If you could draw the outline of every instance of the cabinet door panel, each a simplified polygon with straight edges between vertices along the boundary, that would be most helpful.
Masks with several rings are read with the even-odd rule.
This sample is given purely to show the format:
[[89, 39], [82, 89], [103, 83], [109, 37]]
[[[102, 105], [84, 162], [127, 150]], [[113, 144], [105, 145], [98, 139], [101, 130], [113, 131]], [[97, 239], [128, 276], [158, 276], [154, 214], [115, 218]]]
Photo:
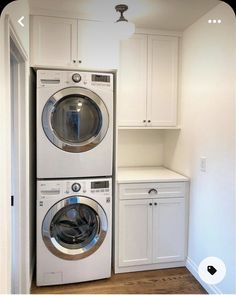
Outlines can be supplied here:
[[120, 65], [118, 73], [118, 126], [145, 126], [147, 122], [143, 122], [146, 118], [146, 98], [147, 76], [147, 35], [135, 35], [131, 38], [127, 40], [121, 42], [120, 51]]
[[151, 241], [152, 237], [152, 207], [148, 204], [153, 202], [150, 200], [124, 200], [126, 201], [120, 201], [119, 228], [119, 266], [130, 266], [147, 264], [152, 263], [151, 251], [152, 243]]
[[172, 199], [156, 199], [152, 202], [154, 203], [153, 210], [153, 263], [162, 263], [167, 262], [180, 261], [184, 260], [185, 256], [185, 198], [174, 198]]
[[147, 119], [151, 121], [148, 125], [151, 126], [176, 126], [177, 102], [177, 71], [178, 49], [178, 37], [156, 36], [148, 36], [148, 91], [147, 100], [148, 102]]
[[115, 38], [114, 33], [111, 25], [101, 22], [94, 21], [78, 20], [78, 58], [79, 66], [83, 68], [96, 69], [106, 70], [117, 69], [119, 60], [119, 42], [117, 38]]
[[32, 65], [60, 66], [71, 66], [76, 58], [77, 44], [76, 46], [77, 34], [77, 21], [73, 19], [67, 19], [54, 17], [36, 16], [31, 17], [32, 22], [31, 43], [32, 52], [31, 59]]

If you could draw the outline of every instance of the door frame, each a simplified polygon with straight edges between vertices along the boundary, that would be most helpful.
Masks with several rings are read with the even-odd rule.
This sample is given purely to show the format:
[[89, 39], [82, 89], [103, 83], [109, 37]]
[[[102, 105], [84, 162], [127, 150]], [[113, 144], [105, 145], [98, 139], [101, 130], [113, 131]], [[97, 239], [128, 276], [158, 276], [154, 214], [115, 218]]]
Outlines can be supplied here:
[[[5, 80], [6, 94], [5, 99], [7, 100], [6, 105], [7, 116], [6, 129], [7, 138], [6, 139], [6, 146], [8, 146], [8, 152], [6, 156], [8, 166], [7, 170], [8, 174], [8, 178], [6, 183], [8, 194], [5, 196], [6, 200], [6, 214], [7, 221], [6, 236], [7, 254], [5, 263], [7, 264], [7, 272], [8, 288], [10, 292], [21, 293], [29, 293], [30, 289], [30, 274], [29, 221], [29, 118], [28, 114], [29, 110], [28, 89], [29, 61], [28, 56], [16, 32], [8, 14], [5, 18], [5, 41], [4, 45], [5, 59]], [[12, 41], [18, 53], [18, 77], [20, 77], [20, 82], [17, 88], [18, 94], [18, 101], [16, 109], [18, 122], [18, 128], [17, 132], [18, 136], [18, 150], [17, 160], [18, 159], [16, 174], [18, 178], [17, 185], [18, 196], [21, 196], [21, 200], [15, 200], [16, 211], [18, 222], [16, 231], [19, 233], [17, 237], [17, 243], [18, 251], [16, 265], [18, 277], [16, 279], [14, 285], [11, 283], [12, 265], [12, 258], [11, 256], [13, 243], [15, 244], [16, 242], [11, 240], [12, 234], [11, 230], [12, 224], [11, 219], [12, 209], [10, 200], [12, 183], [11, 174], [11, 146], [12, 142], [11, 133], [12, 128], [11, 123], [12, 108], [11, 103], [11, 82], [10, 71], [11, 41]]]

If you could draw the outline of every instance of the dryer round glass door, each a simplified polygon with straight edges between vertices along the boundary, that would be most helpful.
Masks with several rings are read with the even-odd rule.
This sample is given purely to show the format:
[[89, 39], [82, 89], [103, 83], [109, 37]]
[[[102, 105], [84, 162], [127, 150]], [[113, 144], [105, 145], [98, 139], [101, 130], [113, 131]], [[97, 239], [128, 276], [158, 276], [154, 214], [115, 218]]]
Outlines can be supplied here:
[[106, 215], [102, 207], [95, 201], [89, 198], [81, 196], [74, 196], [72, 197], [66, 198], [60, 201], [50, 208], [43, 221], [42, 228], [42, 235], [44, 243], [51, 252], [58, 257], [69, 260], [74, 260], [81, 259], [90, 255], [98, 249], [105, 239], [108, 228], [108, 223]]
[[78, 153], [87, 151], [98, 145], [103, 139], [109, 127], [109, 117], [107, 109], [101, 98], [93, 92], [87, 89], [80, 87], [69, 87], [64, 89], [63, 89], [53, 95], [47, 102], [44, 107], [42, 117], [42, 122], [44, 131], [49, 140], [56, 146], [61, 149], [68, 152]]

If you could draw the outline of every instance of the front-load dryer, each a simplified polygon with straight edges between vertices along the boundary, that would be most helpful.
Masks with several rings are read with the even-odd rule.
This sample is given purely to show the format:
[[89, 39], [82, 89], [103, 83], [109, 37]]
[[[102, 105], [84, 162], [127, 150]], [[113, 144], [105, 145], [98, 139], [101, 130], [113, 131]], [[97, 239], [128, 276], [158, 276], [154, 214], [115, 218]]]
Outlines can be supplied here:
[[37, 182], [37, 252], [36, 275], [36, 282], [38, 286], [63, 284], [94, 280], [111, 277], [111, 245], [112, 213], [112, 182], [111, 178], [101, 178], [99, 179], [54, 180], [41, 180]]
[[109, 73], [81, 72], [75, 71], [37, 70], [37, 179], [45, 179], [111, 176], [112, 172], [113, 130], [113, 74]]

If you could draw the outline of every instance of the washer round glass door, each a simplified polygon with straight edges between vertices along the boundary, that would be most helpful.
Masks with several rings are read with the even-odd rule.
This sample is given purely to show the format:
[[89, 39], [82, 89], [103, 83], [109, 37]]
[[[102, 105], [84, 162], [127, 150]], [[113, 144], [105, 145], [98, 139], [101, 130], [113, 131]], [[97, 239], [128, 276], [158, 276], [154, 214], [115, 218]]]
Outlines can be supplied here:
[[58, 257], [69, 260], [74, 260], [81, 259], [90, 255], [96, 251], [104, 241], [108, 228], [108, 224], [106, 215], [102, 207], [95, 201], [89, 198], [81, 196], [74, 196], [63, 199], [51, 207], [44, 218], [42, 226], [42, 235], [44, 243], [51, 252]]
[[98, 145], [103, 139], [108, 129], [109, 123], [109, 117], [107, 109], [104, 103], [100, 97], [89, 89], [78, 87], [68, 87], [57, 92], [48, 100], [44, 107], [42, 115], [42, 123], [44, 131], [49, 140], [56, 146], [64, 151], [76, 153], [88, 151]]

